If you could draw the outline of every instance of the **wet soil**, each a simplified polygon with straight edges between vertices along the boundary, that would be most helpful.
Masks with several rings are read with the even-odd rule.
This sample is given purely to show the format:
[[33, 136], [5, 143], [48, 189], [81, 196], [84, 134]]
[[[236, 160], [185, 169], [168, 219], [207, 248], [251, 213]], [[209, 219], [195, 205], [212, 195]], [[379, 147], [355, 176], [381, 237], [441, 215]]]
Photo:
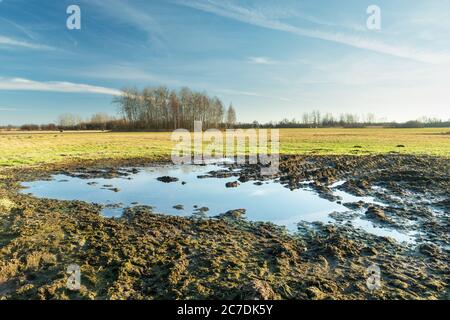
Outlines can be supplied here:
[[[301, 223], [295, 235], [270, 223], [252, 222], [245, 220], [245, 209], [232, 210], [212, 219], [205, 218], [203, 214], [208, 208], [200, 208], [197, 214], [187, 218], [155, 214], [149, 206], [126, 208], [121, 218], [106, 218], [101, 215], [102, 206], [78, 201], [61, 201], [36, 198], [20, 193], [20, 182], [50, 178], [50, 174], [59, 173], [87, 178], [125, 176], [131, 173], [119, 167], [149, 165], [144, 159], [117, 163], [81, 163], [22, 169], [5, 169], [0, 172], [0, 298], [7, 299], [306, 299], [449, 299], [450, 270], [449, 261], [450, 164], [447, 158], [388, 155], [384, 156], [282, 156], [279, 173], [271, 177], [261, 176], [259, 165], [240, 166], [240, 172], [226, 170], [226, 174], [235, 176], [238, 182], [252, 181], [256, 184], [273, 179], [293, 190], [307, 183], [323, 197], [337, 197], [330, 191], [336, 181], [346, 181], [336, 187], [358, 196], [371, 196], [385, 205], [345, 202], [350, 212], [337, 214], [335, 224]], [[347, 222], [355, 218], [354, 210], [365, 210], [364, 218], [381, 227], [417, 232], [417, 243], [413, 245], [400, 244], [389, 238], [378, 237], [349, 226]], [[77, 263], [81, 268], [81, 289], [73, 292], [67, 288], [67, 266]], [[374, 263], [381, 269], [381, 286], [370, 290], [366, 283], [370, 275], [368, 269]], [[223, 170], [207, 174], [211, 176], [224, 175]]]

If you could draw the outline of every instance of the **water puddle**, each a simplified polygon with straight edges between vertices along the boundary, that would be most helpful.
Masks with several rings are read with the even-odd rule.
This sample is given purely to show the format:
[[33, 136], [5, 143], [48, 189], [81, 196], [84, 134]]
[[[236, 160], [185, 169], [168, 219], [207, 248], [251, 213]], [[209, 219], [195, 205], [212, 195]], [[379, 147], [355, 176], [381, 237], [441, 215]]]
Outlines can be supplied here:
[[[103, 214], [108, 217], [118, 217], [122, 214], [123, 208], [138, 205], [151, 205], [157, 213], [181, 216], [190, 216], [200, 209], [210, 217], [235, 209], [246, 208], [246, 215], [248, 220], [271, 222], [278, 225], [284, 226], [291, 231], [295, 231], [300, 221], [332, 223], [334, 220], [328, 215], [332, 212], [344, 212], [350, 210], [343, 205], [319, 197], [316, 192], [307, 187], [291, 191], [279, 183], [267, 181], [257, 186], [254, 181], [242, 183], [236, 188], [227, 188], [226, 183], [236, 181], [236, 177], [224, 178], [199, 178], [211, 171], [224, 170], [221, 166], [215, 165], [199, 166], [185, 165], [183, 166], [163, 166], [144, 168], [139, 168], [136, 172], [127, 176], [108, 179], [104, 178], [95, 178], [89, 179], [73, 177], [65, 175], [55, 175], [48, 181], [25, 182], [23, 193], [29, 193], [37, 197], [64, 200], [78, 200], [106, 205]], [[376, 235], [390, 237], [400, 242], [413, 243], [412, 237], [391, 229], [377, 228], [369, 221], [358, 218], [353, 221], [354, 226]], [[342, 191], [336, 190], [336, 194], [344, 198], [342, 203], [362, 201], [372, 203], [374, 199], [367, 197], [356, 197]], [[163, 176], [176, 177], [177, 181], [169, 183], [160, 182], [156, 179]]]
[[398, 242], [415, 243], [415, 238], [417, 234], [412, 232], [407, 233], [403, 233], [391, 228], [383, 228], [375, 226], [372, 222], [359, 217], [352, 221], [352, 225], [357, 228], [361, 229], [369, 233], [382, 237], [389, 237], [394, 239], [398, 241]]

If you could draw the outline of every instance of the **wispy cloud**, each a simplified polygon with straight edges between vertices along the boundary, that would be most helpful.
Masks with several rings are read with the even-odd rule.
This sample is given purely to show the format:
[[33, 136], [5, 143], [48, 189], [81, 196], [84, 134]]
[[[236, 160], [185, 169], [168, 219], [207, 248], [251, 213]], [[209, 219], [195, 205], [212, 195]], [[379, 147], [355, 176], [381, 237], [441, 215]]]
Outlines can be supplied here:
[[138, 26], [142, 29], [151, 33], [159, 32], [159, 26], [155, 19], [148, 13], [135, 7], [124, 1], [113, 0], [109, 0], [108, 2], [96, 0], [89, 0], [88, 3], [93, 4], [100, 6], [107, 12], [118, 17], [123, 21], [126, 21], [134, 25]]
[[156, 45], [161, 48], [165, 48], [165, 43], [164, 35], [158, 22], [145, 8], [138, 8], [125, 1], [111, 0], [107, 1], [101, 0], [90, 0], [86, 1], [89, 5], [93, 4], [101, 8], [103, 12], [120, 20], [145, 32], [148, 36], [154, 45]]
[[367, 30], [364, 25], [353, 24], [345, 23], [336, 23], [310, 15], [300, 13], [296, 13], [296, 15], [295, 16], [301, 19], [320, 26], [336, 28], [341, 28], [348, 29], [352, 31], [367, 31]]
[[[0, 17], [0, 21], [2, 21], [11, 26], [25, 35], [29, 38], [34, 40], [35, 38], [35, 37], [34, 33], [29, 30], [29, 28], [27, 28], [9, 19], [7, 19], [4, 17]], [[1, 0], [0, 2], [1, 4]]]
[[279, 97], [267, 95], [262, 94], [254, 92], [243, 91], [228, 89], [218, 89], [214, 90], [211, 90], [221, 93], [232, 95], [237, 95], [255, 97], [261, 98], [278, 100], [287, 102], [291, 101], [291, 99], [283, 97]]
[[278, 62], [267, 57], [249, 57], [248, 59], [251, 63], [255, 64], [270, 65], [275, 64]]
[[276, 20], [268, 18], [261, 10], [257, 10], [240, 6], [224, 0], [223, 1], [207, 0], [203, 1], [195, 0], [188, 1], [184, 0], [175, 0], [178, 4], [246, 23], [264, 28], [291, 33], [300, 36], [324, 40], [346, 45], [357, 48], [422, 62], [431, 63], [450, 63], [450, 53], [446, 52], [445, 53], [419, 50], [403, 46], [392, 45], [384, 42], [342, 33], [336, 33], [299, 27]]
[[86, 77], [99, 79], [118, 80], [128, 80], [143, 81], [154, 82], [159, 83], [164, 82], [168, 79], [163, 79], [158, 75], [151, 73], [130, 64], [126, 65], [118, 64], [111, 64], [104, 66], [97, 66], [93, 68], [83, 69], [78, 71], [77, 74]]
[[45, 82], [35, 81], [27, 79], [19, 78], [0, 78], [0, 90], [12, 90], [35, 91], [63, 92], [70, 93], [90, 93], [94, 94], [115, 95], [120, 95], [121, 91], [116, 89], [98, 86], [68, 82], [53, 81]]
[[187, 85], [200, 87], [201, 88], [205, 87], [205, 84], [201, 84], [195, 83], [192, 79], [188, 82], [182, 81], [168, 75], [163, 75], [159, 73], [154, 73], [146, 70], [146, 67], [139, 66], [134, 66], [131, 64], [112, 64], [104, 66], [98, 66], [87, 69], [83, 69], [76, 71], [77, 76], [86, 77], [90, 79], [95, 79], [119, 81], [125, 86], [135, 86], [141, 84], [158, 86], [159, 85], [178, 87], [182, 87]]
[[35, 43], [30, 42], [0, 35], [0, 46], [19, 47], [27, 49], [42, 50], [53, 50], [53, 48], [49, 46], [41, 44]]
[[15, 111], [18, 110], [14, 108], [0, 107], [0, 112], [3, 111]]

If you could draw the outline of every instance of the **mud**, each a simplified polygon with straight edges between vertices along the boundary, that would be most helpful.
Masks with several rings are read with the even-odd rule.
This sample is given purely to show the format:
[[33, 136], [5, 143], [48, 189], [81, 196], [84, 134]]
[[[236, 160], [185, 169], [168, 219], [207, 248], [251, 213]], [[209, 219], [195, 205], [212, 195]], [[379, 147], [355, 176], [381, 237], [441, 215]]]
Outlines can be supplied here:
[[179, 179], [175, 177], [165, 176], [161, 176], [163, 177], [158, 177], [157, 180], [162, 182], [167, 183], [177, 182]]
[[[261, 176], [258, 165], [243, 166], [239, 172], [229, 171], [210, 172], [207, 176], [234, 175], [237, 181], [253, 181], [256, 185], [273, 178], [291, 190], [308, 184], [323, 197], [336, 197], [329, 191], [335, 188], [360, 196], [369, 196], [385, 205], [347, 202], [348, 212], [330, 215], [337, 221], [333, 224], [300, 223], [296, 234], [289, 233], [283, 228], [269, 223], [253, 222], [245, 220], [245, 209], [236, 209], [210, 219], [203, 217], [208, 208], [197, 208], [197, 214], [188, 218], [154, 214], [151, 207], [141, 206], [126, 208], [121, 218], [105, 218], [100, 215], [103, 206], [76, 201], [60, 201], [36, 198], [19, 192], [19, 182], [48, 178], [53, 173], [64, 173], [88, 178], [126, 176], [131, 172], [118, 167], [148, 165], [145, 160], [116, 163], [87, 163], [56, 165], [47, 168], [5, 169], [0, 172], [0, 298], [7, 299], [308, 299], [449, 299], [449, 224], [450, 164], [447, 158], [389, 155], [360, 157], [338, 156], [282, 156], [279, 174], [271, 177]], [[347, 222], [357, 218], [356, 210], [364, 212], [363, 218], [383, 227], [417, 232], [416, 244], [400, 244], [389, 238], [378, 237], [348, 226]], [[66, 269], [71, 263], [81, 266], [81, 290], [68, 291]], [[381, 268], [381, 287], [372, 290], [367, 287], [368, 269], [373, 263]], [[345, 182], [333, 187], [339, 180]], [[231, 164], [228, 169], [239, 168]]]

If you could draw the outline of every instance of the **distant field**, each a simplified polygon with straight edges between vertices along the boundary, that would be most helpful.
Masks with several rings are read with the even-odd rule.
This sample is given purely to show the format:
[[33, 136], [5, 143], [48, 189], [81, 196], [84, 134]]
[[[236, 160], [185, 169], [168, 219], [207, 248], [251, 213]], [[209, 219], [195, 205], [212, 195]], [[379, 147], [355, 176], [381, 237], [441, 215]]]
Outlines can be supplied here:
[[[144, 158], [155, 159], [164, 158], [170, 155], [174, 143], [170, 139], [172, 133], [123, 133], [101, 132], [19, 132], [0, 132], [0, 167], [21, 166], [30, 166], [76, 160], [118, 159]], [[280, 129], [280, 152], [286, 154], [375, 154], [395, 152], [401, 153], [434, 155], [448, 157], [450, 153], [450, 128], [410, 129], [384, 129], [380, 128], [354, 129], [331, 129]]]

